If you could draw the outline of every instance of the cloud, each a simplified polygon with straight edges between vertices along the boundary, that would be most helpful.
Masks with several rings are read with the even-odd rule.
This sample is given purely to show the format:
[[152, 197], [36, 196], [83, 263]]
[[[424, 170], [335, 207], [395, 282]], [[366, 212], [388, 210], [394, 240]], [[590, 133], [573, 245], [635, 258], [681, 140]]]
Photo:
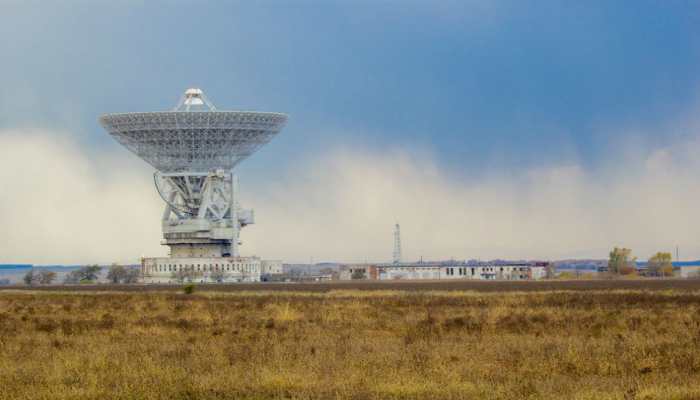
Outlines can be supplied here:
[[659, 249], [669, 251], [679, 244], [686, 257], [700, 257], [694, 241], [699, 225], [696, 201], [700, 192], [700, 164], [693, 155], [700, 149], [697, 142], [691, 141], [617, 160], [608, 160], [608, 167], [592, 173], [575, 164], [545, 167], [523, 171], [515, 177], [499, 178], [485, 176], [472, 181], [451, 177], [433, 158], [407, 151], [387, 154], [354, 148], [335, 151], [299, 166], [277, 180], [245, 193], [257, 209], [258, 225], [243, 234], [253, 252], [295, 260], [389, 260], [391, 256], [393, 223], [401, 223], [404, 259], [415, 260], [422, 256], [427, 259], [472, 258], [551, 259], [573, 257], [605, 257], [612, 246], [629, 246], [643, 259]]
[[[700, 163], [695, 156], [700, 148], [700, 141], [690, 139], [658, 149], [621, 152], [620, 159], [612, 157], [597, 171], [589, 171], [575, 163], [524, 170], [510, 177], [484, 175], [476, 179], [453, 177], [428, 154], [405, 150], [382, 153], [357, 146], [336, 148], [324, 154], [311, 157], [271, 179], [256, 181], [253, 176], [241, 176], [243, 206], [256, 209], [256, 224], [243, 229], [243, 254], [301, 262], [326, 260], [349, 261], [387, 261], [391, 257], [393, 223], [401, 223], [404, 255], [406, 260], [460, 258], [555, 259], [573, 257], [604, 257], [612, 246], [630, 246], [639, 258], [680, 245], [683, 258], [699, 258], [700, 252], [694, 242], [700, 223], [696, 209], [700, 191]], [[0, 133], [0, 177], [4, 185], [0, 199], [0, 262], [66, 263], [111, 262], [135, 262], [141, 255], [164, 256], [159, 221], [163, 206], [152, 185], [149, 167], [124, 151], [90, 153], [67, 135], [43, 131], [4, 131]]]
[[141, 168], [125, 154], [114, 155], [103, 152], [90, 154], [66, 134], [46, 131], [1, 131], [0, 136], [0, 180], [4, 182], [0, 199], [0, 217], [3, 227], [0, 231], [0, 262], [65, 263], [82, 263], [118, 261], [136, 263], [142, 254], [165, 254], [159, 245], [159, 215], [162, 207], [152, 189], [148, 168]]

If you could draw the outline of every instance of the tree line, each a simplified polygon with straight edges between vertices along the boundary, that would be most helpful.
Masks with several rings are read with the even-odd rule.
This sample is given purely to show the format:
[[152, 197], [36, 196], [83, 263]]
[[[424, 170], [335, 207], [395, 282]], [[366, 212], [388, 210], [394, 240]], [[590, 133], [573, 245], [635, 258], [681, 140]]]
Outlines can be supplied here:
[[[140, 277], [140, 269], [121, 265], [115, 263], [109, 267], [106, 278], [110, 283], [117, 284], [126, 284], [137, 283]], [[63, 279], [64, 284], [94, 283], [98, 281], [100, 273], [104, 267], [97, 265], [88, 265], [69, 272]], [[56, 272], [48, 270], [36, 270], [32, 267], [23, 277], [23, 281], [27, 286], [45, 285], [49, 285], [55, 282], [57, 278]]]
[[[632, 256], [632, 250], [628, 248], [620, 248], [616, 247], [609, 253], [608, 270], [609, 274], [624, 275], [637, 275], [636, 258]], [[648, 258], [647, 269], [647, 276], [664, 277], [673, 276], [673, 272], [672, 257], [671, 253], [665, 252], [658, 252]]]

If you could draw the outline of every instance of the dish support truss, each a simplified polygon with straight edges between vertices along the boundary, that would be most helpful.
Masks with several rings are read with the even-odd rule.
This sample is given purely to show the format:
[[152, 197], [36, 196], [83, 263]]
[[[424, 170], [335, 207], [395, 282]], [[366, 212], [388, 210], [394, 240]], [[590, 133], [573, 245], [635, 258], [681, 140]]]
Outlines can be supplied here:
[[154, 179], [156, 188], [166, 204], [162, 219], [164, 244], [170, 246], [172, 257], [239, 257], [240, 230], [247, 225], [254, 223], [254, 215], [252, 210], [245, 210], [240, 207], [237, 197], [238, 186], [237, 177], [229, 171], [219, 169], [208, 173], [169, 173], [155, 172]]

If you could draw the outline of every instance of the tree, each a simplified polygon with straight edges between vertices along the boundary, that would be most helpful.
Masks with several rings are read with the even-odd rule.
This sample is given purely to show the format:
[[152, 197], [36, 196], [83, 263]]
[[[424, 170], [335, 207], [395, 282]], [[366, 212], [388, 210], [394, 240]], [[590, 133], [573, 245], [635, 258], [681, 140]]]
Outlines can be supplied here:
[[354, 270], [353, 271], [351, 275], [351, 279], [356, 280], [366, 279], [365, 271], [364, 269], [359, 268]]
[[68, 273], [64, 278], [64, 283], [67, 284], [75, 284], [80, 282], [80, 275], [78, 271], [79, 270], [73, 270]]
[[65, 277], [64, 282], [67, 283], [90, 283], [95, 281], [98, 279], [98, 275], [101, 270], [101, 267], [97, 265], [92, 265], [83, 267], [77, 270], [72, 271]]
[[79, 270], [82, 277], [80, 282], [92, 282], [98, 280], [98, 275], [102, 268], [97, 265], [93, 265], [89, 266], [85, 266]]
[[636, 273], [635, 260], [637, 259], [631, 257], [631, 249], [615, 247], [609, 254], [608, 270], [611, 274], [626, 275], [630, 275]]
[[125, 276], [124, 277], [123, 283], [129, 284], [138, 283], [138, 282], [141, 277], [141, 272], [139, 267], [129, 267], [131, 268], [126, 268], [127, 271]]
[[555, 264], [551, 262], [547, 262], [545, 268], [545, 279], [554, 279], [556, 276], [556, 269]]
[[120, 284], [118, 283], [128, 284], [133, 283], [137, 283], [140, 276], [140, 272], [139, 268], [129, 267], [122, 266], [115, 263], [110, 266], [107, 276], [107, 278], [111, 283]]
[[56, 278], [56, 273], [52, 271], [47, 270], [43, 270], [39, 272], [39, 283], [43, 285], [48, 285], [52, 283]]
[[648, 259], [648, 271], [651, 276], [671, 276], [673, 273], [672, 257], [671, 253], [663, 252], [658, 252]]
[[107, 279], [112, 283], [117, 284], [123, 282], [127, 274], [127, 269], [123, 266], [115, 263], [110, 266], [107, 276]]
[[34, 284], [38, 283], [40, 278], [38, 273], [35, 273], [34, 269], [30, 269], [24, 276], [23, 279], [24, 283], [29, 286], [33, 286]]

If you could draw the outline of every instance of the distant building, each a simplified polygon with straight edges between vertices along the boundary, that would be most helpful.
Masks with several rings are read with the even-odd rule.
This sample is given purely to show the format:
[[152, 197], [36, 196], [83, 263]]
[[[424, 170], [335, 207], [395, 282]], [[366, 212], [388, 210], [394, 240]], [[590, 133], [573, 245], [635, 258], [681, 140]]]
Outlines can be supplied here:
[[682, 278], [700, 278], [700, 261], [685, 261], [683, 262], [673, 262], [674, 270], [674, 276]]
[[700, 278], [700, 265], [696, 266], [684, 266], [678, 267], [677, 272], [677, 276], [681, 278]]
[[344, 265], [340, 267], [339, 278], [341, 280], [374, 280], [378, 279], [378, 271], [376, 265], [366, 264], [354, 264], [350, 265]]
[[[700, 260], [696, 261], [672, 261], [673, 271], [673, 276], [679, 278], [700, 278]], [[636, 261], [637, 272], [642, 276], [655, 275], [649, 271], [648, 261]]]
[[537, 262], [529, 266], [529, 280], [537, 280], [546, 279], [549, 274], [553, 272], [553, 267], [551, 263], [543, 262]]
[[283, 264], [281, 260], [261, 260], [261, 273], [264, 275], [277, 275], [283, 273]]
[[148, 283], [176, 283], [183, 277], [185, 281], [202, 283], [219, 281], [219, 276], [223, 282], [259, 282], [261, 278], [261, 260], [257, 257], [192, 257], [182, 258], [161, 257], [157, 258], [143, 258], [142, 265], [143, 282]]
[[382, 280], [433, 280], [440, 279], [441, 273], [441, 267], [437, 265], [417, 264], [389, 264], [387, 265], [381, 265], [377, 267], [377, 279]]
[[583, 259], [579, 260], [573, 259], [575, 260], [562, 260], [552, 263], [555, 269], [554, 273], [557, 277], [563, 273], [575, 277], [591, 277], [601, 273], [607, 272], [607, 260], [591, 259]]
[[341, 269], [340, 280], [364, 279], [371, 280], [492, 280], [535, 280], [547, 278], [547, 271], [550, 267], [550, 263], [502, 263], [453, 263], [418, 263], [380, 264], [372, 265], [368, 264], [348, 265]]

